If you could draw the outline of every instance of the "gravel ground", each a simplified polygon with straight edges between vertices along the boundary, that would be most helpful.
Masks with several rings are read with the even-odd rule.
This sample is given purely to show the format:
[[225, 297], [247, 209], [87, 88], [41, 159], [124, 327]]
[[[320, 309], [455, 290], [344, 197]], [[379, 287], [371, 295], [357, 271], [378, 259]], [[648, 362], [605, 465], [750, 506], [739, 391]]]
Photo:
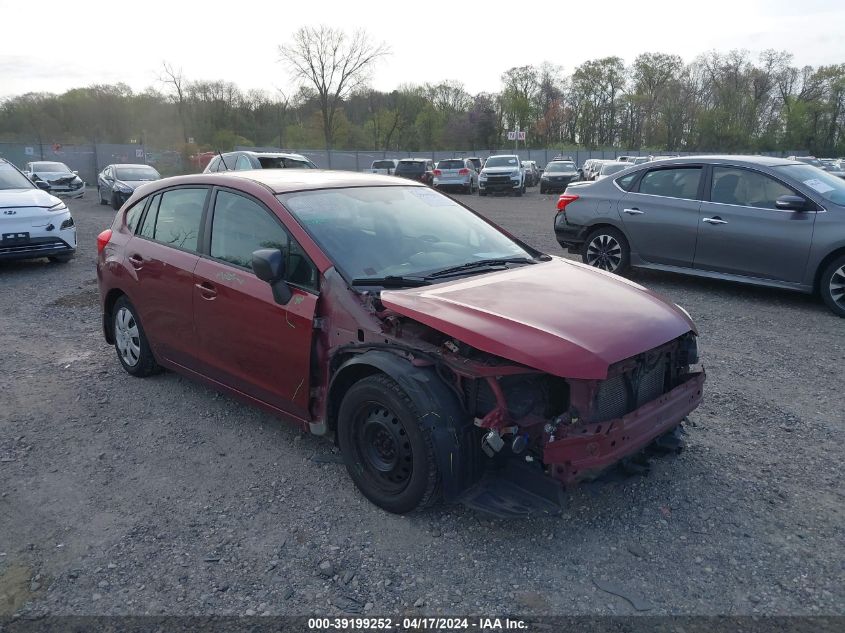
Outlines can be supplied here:
[[[139, 381], [127, 375], [101, 337], [94, 268], [96, 234], [112, 222], [112, 209], [96, 205], [92, 192], [85, 200], [69, 202], [79, 228], [80, 250], [72, 264], [53, 265], [40, 261], [0, 265], [0, 614], [328, 614], [346, 612], [397, 616], [407, 614], [845, 614], [843, 499], [843, 416], [845, 324], [812, 298], [786, 292], [649, 272], [633, 272], [634, 279], [686, 307], [700, 326], [700, 353], [709, 375], [704, 404], [691, 416], [686, 452], [655, 461], [650, 475], [582, 486], [568, 494], [562, 517], [511, 521], [492, 520], [461, 507], [439, 508], [403, 518], [386, 514], [358, 495], [330, 442], [305, 435], [266, 414], [170, 373]], [[551, 227], [555, 196], [539, 196], [535, 189], [522, 199], [473, 197], [470, 204], [538, 248], [560, 255]]]

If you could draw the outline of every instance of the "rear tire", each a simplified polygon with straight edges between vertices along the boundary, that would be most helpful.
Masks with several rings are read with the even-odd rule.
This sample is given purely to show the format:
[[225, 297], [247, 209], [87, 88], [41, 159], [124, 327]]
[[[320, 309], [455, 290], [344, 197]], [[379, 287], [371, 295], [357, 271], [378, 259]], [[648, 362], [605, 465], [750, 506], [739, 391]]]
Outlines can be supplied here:
[[108, 201], [103, 198], [102, 193], [100, 188], [98, 186], [98, 195], [99, 203], [102, 205], [108, 205], [109, 203]]
[[118, 196], [116, 193], [113, 193], [111, 199], [111, 204], [112, 208], [116, 211], [120, 209], [120, 204]]
[[124, 295], [115, 302], [111, 317], [115, 347], [119, 361], [125, 370], [131, 375], [137, 377], [146, 377], [159, 372], [161, 370], [153, 355], [143, 328], [138, 318], [136, 310]]
[[604, 226], [596, 229], [587, 236], [582, 249], [582, 261], [591, 266], [620, 275], [628, 271], [630, 264], [630, 247], [624, 235], [617, 229], [608, 226]]
[[819, 288], [821, 297], [833, 313], [840, 317], [845, 317], [845, 255], [842, 255], [832, 261], [825, 269], [820, 279], [820, 284]]
[[545, 195], [547, 191], [545, 187], [542, 186], [542, 183], [540, 186], [540, 193], [541, 195]]
[[419, 426], [420, 415], [411, 399], [397, 383], [383, 374], [377, 374], [365, 378], [354, 384], [345, 395], [339, 409], [337, 433], [338, 440], [349, 475], [364, 496], [377, 506], [392, 513], [402, 514], [433, 504], [439, 496], [439, 479], [431, 436]]
[[483, 190], [479, 189], [478, 193], [479, 195], [479, 196], [483, 197], [487, 196], [487, 192]]

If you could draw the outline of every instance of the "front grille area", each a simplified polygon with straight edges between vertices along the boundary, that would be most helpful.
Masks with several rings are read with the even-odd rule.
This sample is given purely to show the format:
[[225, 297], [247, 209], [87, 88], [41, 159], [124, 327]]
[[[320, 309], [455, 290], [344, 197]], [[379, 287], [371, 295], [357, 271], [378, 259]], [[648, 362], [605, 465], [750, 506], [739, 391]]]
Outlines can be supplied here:
[[59, 249], [64, 249], [71, 250], [67, 243], [60, 239], [54, 238], [33, 238], [27, 242], [10, 245], [3, 245], [0, 242], [0, 255], [8, 255], [28, 253], [33, 253], [41, 251], [55, 251]]
[[498, 175], [494, 176], [489, 176], [487, 179], [487, 185], [511, 185], [511, 178], [509, 175], [505, 175], [501, 176]]
[[668, 360], [667, 354], [656, 354], [648, 358], [642, 359], [634, 369], [601, 382], [595, 397], [592, 414], [589, 419], [593, 422], [601, 422], [621, 417], [657, 398], [668, 390], [666, 377]]

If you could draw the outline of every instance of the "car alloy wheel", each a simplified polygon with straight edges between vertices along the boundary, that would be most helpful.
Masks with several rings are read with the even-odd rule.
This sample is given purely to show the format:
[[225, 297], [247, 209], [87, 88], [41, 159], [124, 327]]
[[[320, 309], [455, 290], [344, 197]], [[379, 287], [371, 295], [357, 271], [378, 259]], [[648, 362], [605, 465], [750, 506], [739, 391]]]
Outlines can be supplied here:
[[832, 261], [824, 270], [820, 279], [820, 283], [819, 290], [823, 300], [832, 311], [837, 315], [841, 317], [845, 317], [845, 256], [840, 256]]
[[630, 246], [624, 234], [616, 228], [609, 226], [598, 226], [585, 239], [582, 254], [582, 261], [591, 266], [617, 274], [624, 274], [630, 266]]
[[834, 302], [845, 311], [845, 264], [834, 271], [829, 283], [829, 292]]
[[115, 344], [119, 354], [124, 363], [130, 367], [135, 367], [138, 363], [141, 353], [140, 334], [138, 326], [134, 316], [128, 308], [124, 306], [115, 313], [114, 330]]

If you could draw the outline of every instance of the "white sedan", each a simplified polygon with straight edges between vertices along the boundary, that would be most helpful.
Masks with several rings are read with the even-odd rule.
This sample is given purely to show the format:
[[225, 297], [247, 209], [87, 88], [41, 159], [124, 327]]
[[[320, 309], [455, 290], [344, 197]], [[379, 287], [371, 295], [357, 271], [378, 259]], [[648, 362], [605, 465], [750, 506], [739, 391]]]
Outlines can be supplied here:
[[0, 159], [0, 260], [47, 257], [53, 262], [68, 262], [76, 251], [76, 228], [72, 217], [65, 203], [49, 193], [37, 187], [13, 165], [4, 159]]

